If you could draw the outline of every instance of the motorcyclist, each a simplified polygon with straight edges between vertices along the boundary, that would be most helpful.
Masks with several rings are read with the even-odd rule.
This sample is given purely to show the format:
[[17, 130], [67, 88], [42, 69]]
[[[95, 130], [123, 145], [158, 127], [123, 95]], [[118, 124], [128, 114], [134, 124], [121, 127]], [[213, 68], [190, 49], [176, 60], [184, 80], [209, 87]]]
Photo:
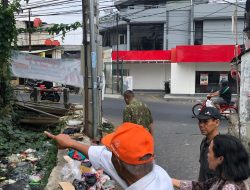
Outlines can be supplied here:
[[226, 104], [230, 104], [231, 100], [231, 96], [232, 96], [231, 90], [229, 86], [228, 80], [222, 79], [220, 83], [220, 87], [221, 87], [219, 91], [214, 92], [207, 95], [208, 97], [212, 97], [219, 96], [214, 102], [215, 107], [219, 110], [221, 110], [221, 105]]

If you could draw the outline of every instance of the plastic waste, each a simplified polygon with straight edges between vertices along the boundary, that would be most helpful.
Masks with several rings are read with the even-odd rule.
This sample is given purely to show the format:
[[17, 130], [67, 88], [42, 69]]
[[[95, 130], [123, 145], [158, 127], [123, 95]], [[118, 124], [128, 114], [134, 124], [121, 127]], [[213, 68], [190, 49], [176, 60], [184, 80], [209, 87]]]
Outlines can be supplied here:
[[214, 105], [212, 101], [211, 100], [207, 100], [206, 103], [206, 107], [214, 107]]
[[68, 181], [72, 183], [75, 180], [73, 179], [81, 180], [81, 173], [80, 168], [81, 162], [76, 160], [72, 160], [70, 157], [66, 156], [64, 158], [66, 159], [68, 163], [62, 168], [60, 176], [62, 181]]

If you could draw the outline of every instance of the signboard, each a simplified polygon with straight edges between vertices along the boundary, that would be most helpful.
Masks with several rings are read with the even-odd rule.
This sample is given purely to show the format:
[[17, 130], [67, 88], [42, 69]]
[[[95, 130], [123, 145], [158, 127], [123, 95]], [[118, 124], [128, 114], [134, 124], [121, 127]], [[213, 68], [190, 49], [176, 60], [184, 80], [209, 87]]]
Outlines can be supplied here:
[[38, 56], [18, 52], [14, 51], [12, 54], [11, 62], [13, 75], [17, 77], [33, 79], [55, 82], [67, 85], [70, 85], [78, 87], [83, 87], [83, 77], [80, 73], [81, 64], [80, 60], [74, 59], [57, 59], [45, 58]]
[[200, 85], [208, 85], [208, 74], [200, 74]]
[[221, 80], [225, 80], [228, 81], [228, 74], [220, 74], [220, 78], [219, 83]]

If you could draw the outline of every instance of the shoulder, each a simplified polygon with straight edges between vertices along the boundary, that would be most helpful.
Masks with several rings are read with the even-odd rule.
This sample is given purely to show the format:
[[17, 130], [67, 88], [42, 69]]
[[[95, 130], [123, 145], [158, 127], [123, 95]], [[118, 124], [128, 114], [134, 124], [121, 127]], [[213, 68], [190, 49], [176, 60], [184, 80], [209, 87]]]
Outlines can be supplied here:
[[231, 183], [227, 183], [223, 186], [222, 190], [238, 190], [239, 189], [235, 184]]

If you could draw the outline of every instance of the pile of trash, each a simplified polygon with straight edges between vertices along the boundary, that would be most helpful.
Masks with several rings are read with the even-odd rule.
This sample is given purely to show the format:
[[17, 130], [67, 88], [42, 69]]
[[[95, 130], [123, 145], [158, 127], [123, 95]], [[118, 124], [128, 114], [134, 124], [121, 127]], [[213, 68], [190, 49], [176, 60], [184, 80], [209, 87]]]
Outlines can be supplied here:
[[41, 170], [40, 173], [35, 172], [37, 171], [37, 164], [43, 155], [38, 153], [36, 150], [30, 149], [25, 150], [27, 151], [22, 152], [19, 154], [13, 154], [10, 156], [1, 160], [0, 163], [0, 189], [5, 190], [16, 190], [14, 189], [22, 190], [26, 190], [39, 189], [41, 181], [44, 175], [44, 174]]
[[79, 152], [72, 149], [68, 149], [68, 155], [64, 156], [64, 158], [67, 162], [67, 164], [62, 168], [60, 176], [62, 182], [59, 182], [59, 186], [64, 190], [72, 189], [79, 190], [111, 190], [115, 189], [115, 181], [111, 180], [111, 179], [108, 175], [104, 173], [102, 169], [96, 170], [92, 167], [92, 165], [88, 159], [87, 160], [86, 156]]

